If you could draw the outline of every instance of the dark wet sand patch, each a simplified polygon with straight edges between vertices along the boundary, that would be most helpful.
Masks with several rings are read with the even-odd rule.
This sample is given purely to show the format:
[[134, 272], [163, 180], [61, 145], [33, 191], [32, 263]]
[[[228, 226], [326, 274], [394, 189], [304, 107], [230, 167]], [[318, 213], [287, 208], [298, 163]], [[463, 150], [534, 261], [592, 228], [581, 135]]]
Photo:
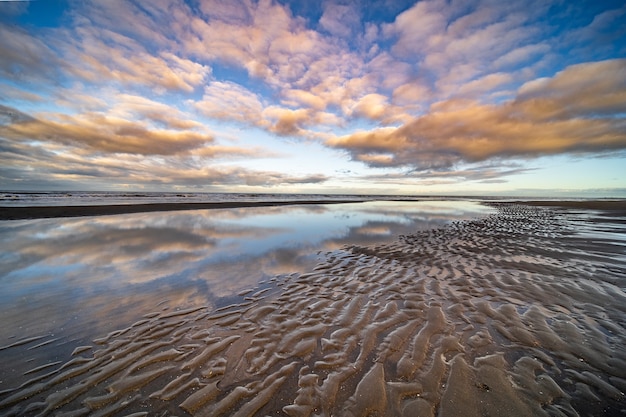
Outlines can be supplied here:
[[523, 201], [520, 203], [537, 207], [551, 207], [570, 208], [586, 210], [597, 210], [604, 211], [612, 215], [621, 216], [626, 216], [626, 200], [620, 199], [614, 200], [579, 200], [547, 201], [538, 200], [528, 201]]
[[[252, 289], [244, 294], [249, 300], [228, 307], [155, 312], [131, 326], [96, 340], [92, 349], [81, 345], [71, 360], [55, 370], [49, 366], [32, 372], [49, 373], [0, 396], [0, 412], [4, 415], [70, 415], [317, 416], [530, 416], [623, 415], [626, 385], [626, 264], [622, 256], [601, 256], [606, 248], [602, 242], [592, 244], [594, 255], [589, 258], [589, 246], [576, 236], [580, 220], [575, 213], [527, 205], [495, 204], [499, 213], [480, 220], [454, 223], [445, 228], [420, 232], [392, 243], [368, 248], [352, 246], [335, 251], [311, 272], [282, 277], [271, 290]], [[5, 349], [19, 349], [41, 341], [18, 340]]]

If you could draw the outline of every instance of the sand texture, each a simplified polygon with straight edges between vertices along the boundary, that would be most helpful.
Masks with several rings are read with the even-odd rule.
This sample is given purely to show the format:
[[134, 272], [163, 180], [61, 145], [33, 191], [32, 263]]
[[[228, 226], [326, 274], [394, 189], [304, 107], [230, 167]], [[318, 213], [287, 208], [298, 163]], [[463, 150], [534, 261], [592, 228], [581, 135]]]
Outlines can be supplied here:
[[[274, 278], [269, 286], [247, 292], [239, 303], [216, 309], [155, 310], [130, 327], [112, 333], [78, 349], [68, 363], [34, 372], [32, 381], [0, 395], [0, 411], [3, 415], [108, 416], [221, 416], [531, 416], [624, 415], [626, 383], [626, 268], [624, 242], [598, 234], [592, 239], [583, 234], [601, 227], [603, 223], [584, 222], [565, 210], [502, 204], [495, 215], [476, 221], [454, 223], [448, 227], [401, 237], [396, 243], [373, 247], [346, 247], [330, 254], [326, 261], [307, 273]], [[39, 343], [35, 340], [5, 349], [19, 349]]]

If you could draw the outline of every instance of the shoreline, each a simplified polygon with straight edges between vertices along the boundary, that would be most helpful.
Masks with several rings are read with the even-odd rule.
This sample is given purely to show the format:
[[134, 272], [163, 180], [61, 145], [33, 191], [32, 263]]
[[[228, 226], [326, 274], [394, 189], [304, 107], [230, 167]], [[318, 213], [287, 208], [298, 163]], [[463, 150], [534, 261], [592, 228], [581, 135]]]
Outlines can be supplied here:
[[[69, 415], [107, 410], [128, 414], [179, 414], [184, 411], [193, 416], [234, 414], [341, 415], [412, 415], [415, 411], [430, 416], [535, 415], [619, 415], [625, 397], [624, 304], [626, 297], [618, 288], [626, 271], [618, 236], [589, 242], [579, 234], [580, 225], [605, 231], [615, 221], [598, 215], [598, 220], [572, 210], [537, 209], [520, 201], [493, 204], [498, 212], [485, 218], [452, 223], [444, 227], [419, 231], [387, 244], [344, 247], [330, 253], [315, 268], [270, 279], [267, 287], [254, 286], [239, 294], [246, 298], [220, 307], [186, 305], [176, 301], [156, 305], [134, 323], [76, 348], [67, 362], [26, 370], [24, 383], [0, 393], [0, 411], [27, 416], [45, 414], [50, 410]], [[2, 348], [7, 352], [44, 347], [48, 341], [24, 338]], [[623, 226], [615, 226], [612, 233], [623, 231]], [[566, 208], [568, 202], [552, 203]]]
[[[63, 218], [108, 215], [115, 215], [154, 212], [200, 210], [245, 208], [250, 207], [267, 207], [297, 205], [338, 204], [357, 203], [368, 201], [364, 199], [348, 199], [344, 200], [301, 200], [279, 201], [238, 201], [216, 202], [193, 202], [121, 204], [113, 204], [58, 206], [0, 206], [0, 220], [22, 220], [52, 218]], [[570, 209], [597, 210], [605, 212], [613, 216], [626, 216], [626, 200], [498, 200], [476, 200], [485, 205], [495, 204], [514, 205], [518, 204], [539, 207], [548, 207]], [[428, 199], [408, 200], [409, 201], [428, 201]], [[392, 201], [405, 201], [403, 200], [393, 199]]]
[[518, 201], [500, 202], [497, 204], [521, 204], [530, 206], [572, 209], [595, 210], [603, 211], [612, 214], [610, 215], [626, 216], [626, 200], [544, 200], [516, 200]]
[[[450, 223], [444, 227], [418, 231], [387, 244], [346, 246], [331, 252], [313, 268], [271, 278], [267, 283], [238, 293], [242, 298], [222, 306], [186, 304], [176, 297], [151, 306], [119, 329], [86, 343], [75, 345], [71, 357], [50, 364], [26, 363], [17, 383], [0, 392], [0, 414], [39, 415], [53, 411], [69, 415], [109, 410], [130, 415], [187, 413], [193, 416], [236, 414], [274, 414], [327, 416], [399, 415], [464, 416], [501, 415], [617, 415], [623, 409], [626, 375], [624, 292], [620, 290], [626, 268], [620, 234], [626, 229], [608, 216], [591, 216], [566, 208], [570, 202], [551, 202], [565, 209], [541, 208], [518, 201], [491, 204], [498, 212], [480, 219]], [[25, 352], [65, 341], [52, 334], [35, 337], [25, 335], [0, 347], [7, 360], [23, 360]], [[609, 232], [603, 239], [587, 241], [580, 229]], [[617, 214], [625, 202], [608, 206]]]
[[162, 203], [121, 204], [105, 205], [45, 206], [0, 206], [0, 220], [21, 220], [51, 218], [82, 217], [89, 216], [114, 215], [153, 212], [223, 209], [228, 209], [252, 207], [268, 207], [294, 205], [341, 204], [350, 203], [361, 203], [366, 200], [294, 200], [292, 201], [271, 201], [249, 202], [244, 201], [236, 202], [220, 202]]

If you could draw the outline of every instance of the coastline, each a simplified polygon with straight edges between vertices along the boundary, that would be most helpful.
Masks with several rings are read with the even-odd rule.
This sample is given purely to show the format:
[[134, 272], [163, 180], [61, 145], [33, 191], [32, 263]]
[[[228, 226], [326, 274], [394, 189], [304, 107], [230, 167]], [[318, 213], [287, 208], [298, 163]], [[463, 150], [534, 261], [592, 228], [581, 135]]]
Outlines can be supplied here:
[[[134, 324], [93, 341], [93, 346], [78, 346], [69, 362], [0, 396], [0, 410], [27, 416], [54, 411], [70, 414], [108, 410], [140, 415], [148, 410], [157, 414], [177, 414], [183, 410], [193, 416], [235, 414], [340, 415], [423, 415], [457, 416], [506, 415], [619, 415], [626, 392], [624, 313], [622, 283], [626, 266], [618, 235], [588, 242], [580, 232], [581, 224], [592, 230], [612, 224], [614, 219], [592, 219], [577, 212], [580, 202], [551, 202], [565, 211], [510, 200], [492, 203], [499, 212], [478, 220], [456, 222], [442, 228], [417, 232], [384, 245], [346, 246], [331, 253], [312, 270], [271, 279], [267, 288], [250, 288], [242, 301], [219, 308], [165, 308], [149, 312]], [[624, 203], [605, 206], [583, 201], [592, 211], [603, 207], [617, 214]], [[4, 349], [30, 348], [41, 341], [24, 339]]]
[[47, 218], [57, 218], [128, 214], [136, 213], [191, 210], [224, 209], [229, 209], [251, 207], [267, 207], [293, 205], [309, 205], [355, 203], [362, 202], [366, 200], [294, 200], [290, 201], [258, 201], [254, 202], [244, 201], [221, 202], [159, 203], [97, 205], [63, 206], [0, 206], [0, 220], [21, 220]]
[[626, 216], [626, 200], [621, 199], [609, 200], [599, 200], [594, 200], [524, 200], [505, 202], [505, 204], [520, 204], [538, 207], [565, 208], [568, 209], [596, 210], [607, 212], [620, 216]]
[[[126, 214], [154, 212], [244, 208], [249, 207], [268, 207], [277, 206], [359, 203], [369, 200], [365, 199], [359, 199], [323, 200], [315, 199], [313, 200], [242, 201], [198, 202], [179, 202], [115, 204], [77, 205], [63, 206], [59, 205], [37, 206], [0, 206], [0, 220], [21, 220], [51, 218], [60, 218]], [[493, 200], [489, 199], [485, 200], [476, 199], [483, 204], [498, 204], [511, 205], [518, 204], [537, 207], [546, 207], [570, 209], [595, 210], [603, 211], [615, 216], [626, 216], [626, 200], [621, 199], [609, 200], [596, 199], [592, 200]], [[426, 197], [407, 201], [419, 201], [430, 200]], [[405, 201], [403, 200], [393, 199], [393, 201]]]

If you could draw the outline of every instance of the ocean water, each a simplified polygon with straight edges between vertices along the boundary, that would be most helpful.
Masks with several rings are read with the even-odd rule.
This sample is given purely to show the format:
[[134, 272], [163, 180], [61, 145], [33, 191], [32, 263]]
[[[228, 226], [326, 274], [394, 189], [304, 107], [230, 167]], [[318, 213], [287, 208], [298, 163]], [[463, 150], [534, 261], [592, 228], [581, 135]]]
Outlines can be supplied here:
[[[558, 197], [551, 197], [493, 196], [397, 195], [317, 194], [271, 193], [221, 193], [199, 192], [165, 192], [117, 191], [31, 191], [25, 192], [0, 190], [0, 207], [59, 206], [72, 206], [136, 204], [175, 203], [249, 202], [316, 201], [324, 202], [343, 201], [388, 201], [392, 200], [409, 201], [490, 201], [560, 200]], [[568, 201], [584, 201], [590, 198], [581, 198], [569, 197], [562, 199]], [[611, 198], [594, 198], [591, 200], [615, 200]]]
[[240, 193], [166, 192], [92, 192], [79, 191], [75, 192], [0, 192], [0, 206], [57, 206], [135, 204], [158, 203], [196, 203], [219, 202], [253, 202], [276, 201], [303, 201], [308, 200], [325, 201], [348, 200], [366, 200], [403, 198], [404, 199], [411, 198], [404, 196], [371, 196], [316, 194]]

